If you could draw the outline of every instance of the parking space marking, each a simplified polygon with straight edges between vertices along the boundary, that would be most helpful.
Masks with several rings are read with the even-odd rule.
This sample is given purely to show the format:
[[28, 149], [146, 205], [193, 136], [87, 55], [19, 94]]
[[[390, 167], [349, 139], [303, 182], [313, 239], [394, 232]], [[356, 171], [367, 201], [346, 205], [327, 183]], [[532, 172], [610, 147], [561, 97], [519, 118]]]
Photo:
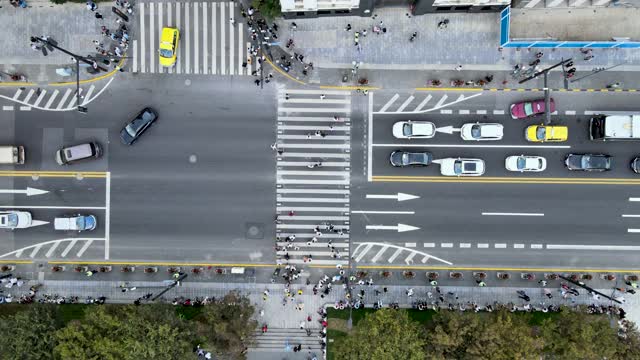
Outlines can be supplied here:
[[631, 228], [626, 230], [628, 231], [626, 232], [631, 233], [640, 233], [640, 229], [635, 229]]

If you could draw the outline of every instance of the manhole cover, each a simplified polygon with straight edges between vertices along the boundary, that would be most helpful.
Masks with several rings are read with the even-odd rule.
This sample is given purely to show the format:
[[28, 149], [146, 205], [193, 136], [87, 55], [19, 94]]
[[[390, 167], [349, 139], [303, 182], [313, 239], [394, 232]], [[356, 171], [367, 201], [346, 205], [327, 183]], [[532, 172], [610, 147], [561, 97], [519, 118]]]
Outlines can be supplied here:
[[189, 156], [189, 162], [192, 163], [196, 163], [197, 161], [197, 156], [194, 154], [193, 154]]
[[186, 79], [185, 81], [185, 85], [188, 86], [192, 85], [191, 84], [191, 80], [190, 79]]
[[245, 235], [247, 239], [260, 239], [264, 238], [264, 225], [261, 223], [246, 223], [245, 226]]

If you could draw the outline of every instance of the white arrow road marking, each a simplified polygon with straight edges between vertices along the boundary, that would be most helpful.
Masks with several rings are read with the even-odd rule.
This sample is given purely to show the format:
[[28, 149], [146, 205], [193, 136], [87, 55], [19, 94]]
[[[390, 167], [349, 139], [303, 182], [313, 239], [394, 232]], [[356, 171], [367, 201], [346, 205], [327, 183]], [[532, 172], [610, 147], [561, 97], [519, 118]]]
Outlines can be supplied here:
[[623, 219], [625, 217], [631, 218], [640, 217], [640, 215], [628, 214], [624, 214], [622, 215]]
[[455, 128], [452, 126], [444, 126], [446, 127], [436, 128], [437, 133], [438, 132], [450, 134], [453, 134], [453, 132], [458, 132], [462, 130], [459, 128]]
[[640, 233], [640, 229], [628, 229], [628, 233]]
[[27, 187], [26, 190], [12, 189], [0, 189], [0, 194], [4, 193], [25, 194], [28, 196], [39, 195], [48, 193], [49, 191], [37, 189], [35, 188]]
[[412, 231], [420, 229], [419, 227], [410, 226], [410, 225], [403, 224], [399, 224], [395, 226], [375, 225], [367, 225], [366, 228], [368, 230], [395, 230], [398, 232], [405, 232]]
[[630, 197], [629, 200], [631, 202], [636, 202], [640, 201], [640, 198], [636, 197]]
[[42, 225], [49, 224], [49, 222], [45, 221], [36, 220], [32, 220], [32, 222], [29, 228], [34, 227], [40, 226]]
[[395, 195], [384, 195], [368, 194], [367, 193], [366, 198], [379, 199], [395, 199], [398, 201], [403, 201], [417, 199], [421, 197], [409, 194], [402, 193], [398, 193]]

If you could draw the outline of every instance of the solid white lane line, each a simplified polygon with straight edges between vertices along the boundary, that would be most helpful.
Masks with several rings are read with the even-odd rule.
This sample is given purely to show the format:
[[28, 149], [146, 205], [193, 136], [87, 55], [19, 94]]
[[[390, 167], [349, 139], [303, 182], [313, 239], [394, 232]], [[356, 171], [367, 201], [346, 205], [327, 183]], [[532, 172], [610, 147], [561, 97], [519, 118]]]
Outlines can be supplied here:
[[216, 32], [218, 23], [217, 18], [217, 11], [218, 3], [215, 2], [211, 4], [212, 11], [211, 28], [211, 38], [212, 42], [211, 55], [211, 74], [217, 74], [217, 39]]
[[[191, 69], [190, 71], [191, 65], [190, 63], [191, 59], [191, 36], [192, 30], [190, 25], [191, 3], [185, 3], [184, 14], [185, 12], [185, 33], [186, 31], [185, 38], [184, 47], [185, 51], [184, 72], [186, 74], [191, 74]], [[196, 31], [200, 29], [196, 29]]]
[[435, 243], [424, 243], [424, 247], [427, 248], [433, 248], [435, 247]]
[[440, 110], [440, 113], [443, 114], [452, 114], [453, 112], [453, 110], [448, 109], [447, 109]]
[[453, 248], [453, 243], [441, 243], [441, 247], [444, 248]]
[[328, 158], [338, 158], [347, 159], [350, 157], [348, 153], [328, 153], [314, 152], [310, 153], [286, 152], [279, 156], [279, 158], [301, 158], [299, 157], [307, 158], [311, 157]]
[[519, 249], [521, 249], [525, 247], [525, 245], [523, 244], [514, 244], [514, 248]]
[[482, 212], [483, 217], [484, 216], [533, 216], [540, 217], [545, 215], [542, 213], [513, 213], [493, 212]]
[[543, 245], [541, 244], [532, 244], [530, 245], [531, 249], [542, 249], [543, 247]]
[[444, 94], [437, 103], [434, 108], [438, 108], [441, 107], [444, 102], [445, 102], [448, 97], [448, 95]]
[[471, 248], [471, 244], [469, 243], [461, 243], [459, 244], [460, 248]]
[[640, 198], [636, 197], [630, 197], [628, 200], [631, 202], [636, 202], [640, 201]]
[[71, 92], [72, 92], [71, 89], [67, 89], [63, 97], [58, 104], [56, 108], [58, 110], [62, 108], [62, 107], [65, 103]]
[[494, 244], [494, 247], [497, 248], [506, 248], [507, 246], [507, 244], [505, 243], [498, 243]]
[[363, 210], [354, 210], [350, 212], [353, 214], [402, 214], [411, 215], [415, 214], [415, 211], [383, 211]]
[[199, 44], [199, 35], [200, 31], [199, 22], [199, 7], [200, 3], [198, 2], [193, 3], [194, 13], [194, 28], [193, 26], [194, 40], [193, 44], [194, 52], [194, 62], [193, 73], [198, 75], [199, 71], [199, 59], [200, 61], [199, 52], [200, 49]]
[[487, 243], [478, 243], [477, 246], [477, 248], [489, 248], [489, 244]]
[[22, 93], [24, 91], [21, 89], [17, 89], [16, 93], [14, 95], [13, 100], [18, 100], [18, 99]]
[[421, 144], [373, 144], [372, 147], [395, 147], [393, 148], [402, 147], [434, 147], [449, 148], [447, 147], [456, 148], [527, 148], [550, 149], [568, 149], [572, 147], [568, 145], [482, 145], [460, 144], [435, 144], [423, 143]]
[[640, 229], [628, 229], [627, 232], [630, 233], [640, 233]]
[[504, 115], [505, 111], [503, 110], [493, 110], [493, 114], [496, 115]]
[[470, 114], [470, 110], [459, 110], [459, 114]]
[[415, 98], [412, 94], [412, 96], [409, 96], [405, 102], [395, 111], [399, 112], [402, 112], [411, 102]]
[[[182, 71], [181, 68], [184, 62], [185, 47], [182, 40], [178, 46], [178, 52], [176, 64], [174, 67], [175, 72], [179, 75]], [[175, 27], [181, 30], [181, 38], [183, 35], [181, 25], [181, 8], [183, 4], [182, 2], [175, 3], [175, 7], [176, 17], [175, 15], [176, 23]]]
[[220, 37], [221, 41], [220, 52], [221, 50], [220, 61], [220, 65], [221, 63], [220, 69], [221, 69], [220, 73], [223, 75], [227, 75], [226, 62], [226, 40], [227, 42], [226, 33], [226, 27], [229, 22], [225, 15], [225, 11], [226, 7], [225, 3], [220, 3], [220, 20], [221, 18], [220, 27], [221, 35]]
[[367, 125], [367, 181], [370, 182], [372, 181], [372, 148], [373, 126], [373, 92], [370, 92], [368, 96], [368, 115], [367, 120], [368, 118]]
[[[230, 69], [229, 74], [234, 76], [235, 72], [235, 26], [230, 24], [229, 25], [229, 67]], [[234, 2], [228, 2], [229, 9], [229, 19], [235, 18], [234, 11]]]
[[59, 92], [60, 91], [56, 89], [52, 94], [47, 102], [44, 107], [46, 109], [50, 108], [50, 107], [57, 96]]
[[587, 245], [557, 244], [549, 244], [545, 247], [549, 250], [598, 250], [621, 251], [640, 251], [640, 246], [635, 246], [613, 245]]
[[[139, 3], [139, 17], [140, 23], [139, 27], [140, 35], [140, 40], [141, 44], [140, 49], [140, 73], [144, 73], [146, 70], [145, 68], [146, 64], [145, 49], [146, 44], [145, 39], [146, 35], [145, 30], [146, 32], [145, 25], [145, 13], [144, 9], [145, 3]], [[136, 72], [138, 68], [134, 67], [133, 71]], [[134, 52], [135, 48], [136, 42], [134, 42]], [[135, 54], [134, 57], [134, 64], [136, 63], [135, 60]]]
[[429, 102], [432, 97], [432, 95], [428, 95], [414, 110], [414, 112], [418, 112], [421, 111], [424, 106]]
[[640, 215], [628, 214], [623, 214], [622, 217], [625, 218], [635, 218], [640, 217]]
[[[155, 5], [152, 1], [149, 5], [149, 27], [150, 45], [150, 49], [151, 49], [148, 53], [150, 58], [149, 69], [150, 74], [155, 72], [155, 53], [154, 49], [156, 45], [154, 40], [155, 28], [154, 30], [155, 24], [154, 22], [155, 18], [155, 14], [154, 7]], [[143, 51], [147, 51], [144, 48]]]
[[47, 92], [47, 90], [42, 90], [40, 94], [36, 100], [33, 106], [36, 107], [38, 106], [45, 96]]
[[105, 260], [108, 260], [110, 257], [110, 202], [111, 194], [111, 173], [107, 172], [106, 182], [105, 205], [106, 209], [105, 214]]
[[79, 206], [37, 206], [33, 205], [35, 206], [0, 206], [0, 209], [30, 209], [28, 208], [37, 209], [76, 209], [97, 210], [103, 210], [107, 209], [104, 207], [86, 206], [87, 207]]
[[485, 110], [478, 110], [477, 109], [476, 114], [481, 115], [483, 115], [487, 113], [487, 111]]
[[[83, 100], [82, 101], [82, 105], [86, 104], [90, 99], [92, 94], [95, 89], [95, 85], [92, 84], [89, 89], [85, 95]], [[37, 106], [37, 102], [36, 105], [34, 106]]]
[[378, 112], [381, 113], [385, 112], [393, 103], [394, 102], [398, 99], [400, 95], [396, 93]]

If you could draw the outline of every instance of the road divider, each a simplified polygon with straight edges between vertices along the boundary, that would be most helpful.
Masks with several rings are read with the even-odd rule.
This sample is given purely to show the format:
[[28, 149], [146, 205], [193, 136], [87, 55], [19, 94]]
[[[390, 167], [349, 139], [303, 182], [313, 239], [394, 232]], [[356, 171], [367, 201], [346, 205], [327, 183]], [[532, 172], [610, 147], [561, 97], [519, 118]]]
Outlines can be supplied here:
[[465, 178], [450, 178], [439, 176], [393, 176], [377, 175], [372, 177], [372, 182], [414, 182], [437, 183], [477, 183], [514, 184], [547, 184], [570, 185], [582, 184], [583, 185], [640, 185], [640, 179], [620, 178], [561, 178], [515, 177], [487, 177]]

